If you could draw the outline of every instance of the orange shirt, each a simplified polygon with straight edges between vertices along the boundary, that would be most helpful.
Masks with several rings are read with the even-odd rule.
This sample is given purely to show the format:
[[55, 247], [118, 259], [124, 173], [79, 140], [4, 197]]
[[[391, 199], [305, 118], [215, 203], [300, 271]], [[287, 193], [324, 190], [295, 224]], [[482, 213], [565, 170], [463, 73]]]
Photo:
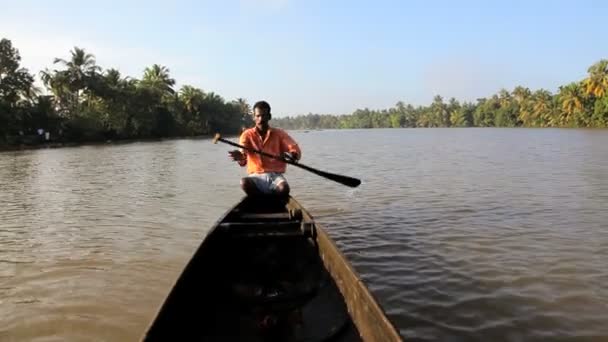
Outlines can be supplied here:
[[[240, 144], [246, 147], [256, 149], [270, 154], [279, 156], [284, 152], [297, 153], [301, 158], [301, 150], [295, 141], [282, 129], [274, 128], [269, 127], [265, 137], [263, 139], [254, 127], [244, 131], [240, 137]], [[239, 165], [243, 166], [247, 165], [247, 171], [249, 174], [254, 173], [263, 173], [270, 172], [285, 173], [287, 164], [281, 161], [263, 156], [257, 153], [247, 151], [243, 151], [247, 155], [247, 160]]]

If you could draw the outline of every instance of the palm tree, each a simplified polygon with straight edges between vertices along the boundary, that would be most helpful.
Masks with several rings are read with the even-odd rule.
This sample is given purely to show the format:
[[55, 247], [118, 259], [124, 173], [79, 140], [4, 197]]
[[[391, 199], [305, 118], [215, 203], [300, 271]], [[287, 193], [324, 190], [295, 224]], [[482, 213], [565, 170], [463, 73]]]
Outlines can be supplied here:
[[520, 105], [521, 105], [529, 100], [531, 95], [531, 92], [529, 88], [525, 88], [521, 86], [516, 86], [518, 87], [515, 87], [512, 93], [514, 100]]
[[495, 126], [496, 122], [496, 114], [500, 107], [500, 100], [498, 95], [494, 94], [491, 98], [487, 99], [485, 98], [481, 98], [477, 99], [477, 104], [474, 113], [473, 112], [474, 125], [480, 127], [491, 127]]
[[179, 90], [178, 99], [184, 109], [182, 112], [181, 119], [182, 125], [188, 129], [191, 133], [198, 134], [204, 133], [207, 129], [207, 117], [202, 107], [205, 99], [205, 93], [200, 89], [189, 85], [185, 85]]
[[180, 89], [179, 94], [179, 98], [182, 102], [184, 104], [185, 108], [189, 113], [193, 113], [199, 110], [199, 108], [203, 101], [205, 96], [204, 92], [201, 89], [186, 85]]
[[593, 65], [588, 69], [589, 77], [584, 80], [585, 91], [587, 95], [592, 95], [598, 98], [603, 96], [608, 93], [608, 60], [603, 59]]
[[122, 81], [121, 72], [116, 69], [112, 68], [107, 70], [106, 71], [104, 77], [105, 78], [105, 82], [108, 86], [113, 87], [119, 87]]
[[67, 69], [68, 74], [70, 78], [70, 84], [77, 92], [85, 88], [87, 84], [87, 78], [93, 77], [96, 74], [101, 71], [100, 67], [96, 65], [96, 61], [94, 55], [88, 53], [83, 49], [74, 46], [74, 50], [70, 51], [71, 57], [69, 61], [59, 58], [54, 58], [54, 64], [60, 63], [64, 65]]
[[532, 119], [533, 124], [538, 124], [543, 127], [554, 125], [555, 121], [553, 117], [553, 111], [552, 104], [553, 98], [550, 92], [544, 89], [541, 89], [536, 91], [533, 95], [532, 102]]
[[249, 115], [251, 112], [251, 107], [247, 101], [243, 98], [237, 98], [236, 102], [240, 110], [243, 115]]
[[503, 88], [503, 89], [500, 90], [498, 95], [499, 97], [499, 102], [501, 107], [505, 108], [511, 105], [512, 98], [510, 92]]
[[45, 86], [54, 96], [54, 100], [57, 105], [60, 112], [66, 110], [71, 107], [70, 104], [76, 102], [75, 96], [71, 89], [69, 76], [67, 72], [54, 70], [52, 71], [46, 69], [40, 72], [40, 78]]
[[532, 95], [530, 89], [526, 87], [518, 86], [513, 89], [512, 95], [514, 100], [518, 106], [518, 119], [523, 126], [530, 126], [532, 122], [532, 113], [530, 104]]
[[559, 120], [562, 125], [571, 123], [575, 118], [575, 114], [582, 112], [584, 104], [583, 91], [581, 85], [578, 83], [573, 82], [565, 86], [560, 87], [559, 99], [561, 102], [561, 107], [564, 115]]
[[247, 101], [243, 98], [238, 98], [235, 102], [236, 107], [238, 108], [241, 116], [241, 129], [243, 129], [252, 125], [253, 121], [253, 119], [251, 115], [251, 107]]
[[450, 127], [449, 117], [449, 113], [447, 109], [447, 105], [443, 102], [443, 98], [439, 95], [436, 95], [433, 100], [433, 102], [430, 107], [431, 113], [432, 113], [430, 125], [434, 127]]
[[67, 60], [59, 58], [54, 58], [54, 64], [61, 64], [67, 68], [64, 70], [55, 70], [52, 72], [46, 70], [41, 73], [41, 77], [46, 86], [58, 97], [58, 101], [63, 108], [71, 115], [75, 115], [80, 112], [80, 104], [85, 101], [80, 99], [84, 93], [88, 93], [86, 99], [90, 107], [93, 102], [93, 95], [91, 89], [98, 87], [98, 73], [101, 69], [96, 63], [94, 55], [88, 53], [83, 49], [75, 47], [70, 53], [71, 59]]
[[151, 88], [159, 90], [161, 93], [165, 94], [169, 93], [173, 95], [174, 91], [172, 87], [175, 85], [175, 80], [169, 76], [169, 68], [155, 64], [151, 67], [147, 67], [144, 71], [143, 78], [141, 84]]

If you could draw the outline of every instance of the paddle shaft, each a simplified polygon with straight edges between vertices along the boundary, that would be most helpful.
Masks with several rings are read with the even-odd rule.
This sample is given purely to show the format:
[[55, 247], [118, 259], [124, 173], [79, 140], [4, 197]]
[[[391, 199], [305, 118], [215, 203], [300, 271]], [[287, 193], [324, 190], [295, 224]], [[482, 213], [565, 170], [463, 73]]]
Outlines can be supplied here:
[[298, 166], [302, 166], [302, 165], [295, 162], [290, 161], [279, 156], [274, 155], [255, 149], [246, 147], [223, 138], [216, 139], [232, 146], [238, 147], [251, 152], [257, 153], [261, 155], [288, 163], [294, 165]]
[[296, 166], [313, 173], [326, 178], [340, 183], [352, 187], [357, 187], [361, 182], [360, 180], [351, 177], [340, 175], [330, 173], [319, 170], [313, 168], [294, 161], [288, 160], [284, 158], [258, 150], [253, 148], [249, 148], [244, 146], [222, 138], [220, 137], [216, 137], [215, 141], [220, 141], [227, 144], [252, 152], [257, 153], [263, 156], [274, 159]]

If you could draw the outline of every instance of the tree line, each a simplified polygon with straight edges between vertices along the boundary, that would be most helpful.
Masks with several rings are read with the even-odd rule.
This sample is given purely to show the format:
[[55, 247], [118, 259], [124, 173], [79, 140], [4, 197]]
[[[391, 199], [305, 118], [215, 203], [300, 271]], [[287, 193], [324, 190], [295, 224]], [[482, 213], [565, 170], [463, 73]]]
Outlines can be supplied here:
[[608, 60], [603, 59], [588, 68], [588, 76], [581, 80], [560, 87], [556, 95], [545, 89], [531, 90], [527, 87], [517, 86], [511, 91], [503, 89], [490, 97], [477, 99], [476, 102], [460, 102], [453, 98], [446, 101], [439, 95], [435, 96], [432, 103], [427, 106], [413, 106], [399, 101], [393, 108], [379, 110], [359, 109], [348, 115], [310, 114], [306, 115], [273, 119], [274, 125], [289, 129], [386, 128], [419, 127], [599, 127], [603, 128], [608, 127]]
[[[42, 70], [39, 74], [46, 92], [35, 87], [33, 74], [21, 66], [21, 56], [10, 40], [3, 38], [0, 42], [0, 145], [33, 144], [47, 141], [56, 142], [77, 142], [207, 135], [215, 132], [236, 133], [252, 125], [250, 105], [242, 98], [228, 102], [218, 94], [187, 85], [177, 90], [167, 67], [156, 64], [145, 68], [140, 79], [124, 76], [114, 68], [104, 69], [96, 63], [95, 56], [78, 47], [70, 51], [69, 59], [55, 58], [53, 64], [54, 68]], [[399, 102], [394, 107], [380, 110], [359, 109], [347, 115], [313, 114], [273, 119], [273, 125], [287, 129], [372, 128], [434, 127], [608, 127], [608, 60], [602, 59], [588, 68], [588, 75], [584, 79], [561, 86], [556, 94], [544, 89], [533, 90], [519, 85], [511, 91], [503, 89], [490, 97], [478, 99], [474, 102], [460, 102], [453, 98], [446, 100], [438, 94], [429, 106], [415, 106]]]
[[104, 69], [96, 63], [95, 56], [78, 47], [72, 50], [68, 59], [57, 58], [52, 62], [56, 68], [42, 70], [39, 75], [47, 91], [46, 95], [34, 85], [34, 75], [20, 65], [21, 56], [10, 40], [3, 38], [0, 42], [0, 145], [37, 143], [46, 141], [69, 142], [99, 141], [125, 139], [137, 139], [204, 135], [219, 131], [226, 133], [237, 133], [244, 127], [251, 126], [250, 107], [246, 100], [241, 98], [228, 102], [218, 94], [187, 85], [177, 90], [167, 67], [155, 64], [145, 69], [140, 79], [122, 76], [115, 68]]

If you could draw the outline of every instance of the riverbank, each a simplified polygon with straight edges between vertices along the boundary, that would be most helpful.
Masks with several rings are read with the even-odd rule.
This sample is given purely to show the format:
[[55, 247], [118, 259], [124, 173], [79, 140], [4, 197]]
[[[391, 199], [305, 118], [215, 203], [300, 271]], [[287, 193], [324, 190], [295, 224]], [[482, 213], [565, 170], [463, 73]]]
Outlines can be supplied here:
[[[152, 138], [122, 139], [115, 140], [97, 141], [73, 142], [48, 142], [32, 144], [18, 144], [6, 145], [0, 144], [0, 153], [7, 152], [28, 150], [47, 149], [51, 149], [71, 147], [91, 146], [102, 145], [118, 145], [142, 142], [157, 142], [171, 140], [178, 140], [182, 139], [197, 140], [212, 139], [212, 136], [208, 135], [201, 135], [199, 136], [182, 136], [174, 137]], [[229, 134], [225, 136], [233, 136], [233, 134]]]

